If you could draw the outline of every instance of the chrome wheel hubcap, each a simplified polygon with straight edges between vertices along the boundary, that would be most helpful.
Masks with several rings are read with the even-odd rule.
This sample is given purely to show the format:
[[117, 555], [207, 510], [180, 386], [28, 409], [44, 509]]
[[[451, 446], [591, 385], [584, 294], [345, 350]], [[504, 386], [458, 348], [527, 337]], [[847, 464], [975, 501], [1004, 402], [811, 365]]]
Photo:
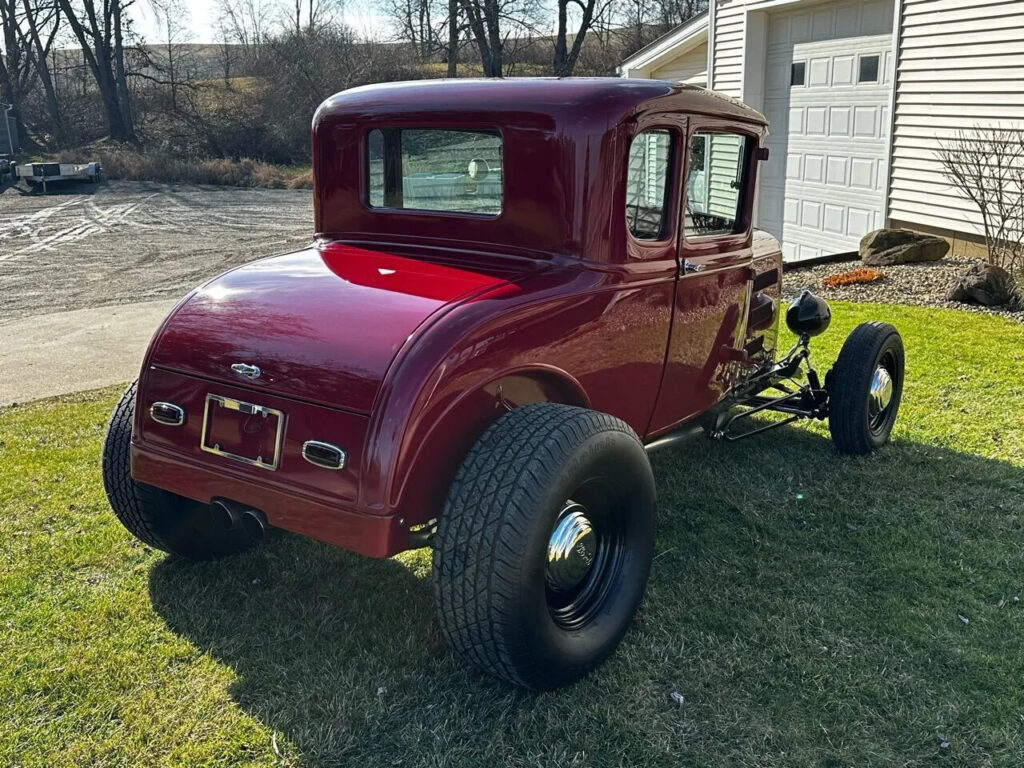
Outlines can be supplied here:
[[570, 500], [562, 510], [549, 540], [547, 556], [546, 579], [549, 586], [556, 591], [565, 591], [573, 589], [583, 582], [590, 571], [597, 554], [599, 541], [583, 506]]
[[874, 420], [887, 409], [893, 399], [893, 381], [889, 372], [884, 366], [878, 366], [875, 371], [872, 378], [869, 393], [869, 417]]

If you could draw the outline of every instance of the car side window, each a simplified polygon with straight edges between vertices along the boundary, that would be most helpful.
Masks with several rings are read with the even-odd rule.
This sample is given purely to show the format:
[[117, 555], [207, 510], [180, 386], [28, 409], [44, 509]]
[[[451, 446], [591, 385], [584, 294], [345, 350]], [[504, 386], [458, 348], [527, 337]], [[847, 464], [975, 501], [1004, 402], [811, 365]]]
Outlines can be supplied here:
[[741, 224], [740, 206], [745, 196], [747, 157], [750, 138], [739, 134], [726, 132], [700, 131], [693, 134], [690, 144], [686, 189], [685, 235], [689, 237], [699, 237], [734, 234]]
[[635, 136], [630, 146], [626, 184], [626, 220], [630, 233], [638, 240], [661, 240], [666, 236], [668, 228], [669, 181], [672, 174], [672, 133], [667, 130], [648, 130]]

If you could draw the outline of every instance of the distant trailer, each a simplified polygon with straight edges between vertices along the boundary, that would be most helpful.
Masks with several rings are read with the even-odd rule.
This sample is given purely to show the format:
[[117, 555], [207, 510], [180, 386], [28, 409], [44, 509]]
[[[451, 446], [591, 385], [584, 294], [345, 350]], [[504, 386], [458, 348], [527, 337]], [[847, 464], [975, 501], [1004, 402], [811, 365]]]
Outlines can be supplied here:
[[78, 164], [70, 163], [46, 162], [37, 162], [33, 163], [21, 163], [15, 166], [14, 173], [15, 180], [21, 178], [30, 187], [42, 186], [44, 194], [47, 190], [47, 185], [55, 182], [70, 181], [87, 181], [95, 183], [100, 180], [102, 171], [100, 164], [96, 162]]

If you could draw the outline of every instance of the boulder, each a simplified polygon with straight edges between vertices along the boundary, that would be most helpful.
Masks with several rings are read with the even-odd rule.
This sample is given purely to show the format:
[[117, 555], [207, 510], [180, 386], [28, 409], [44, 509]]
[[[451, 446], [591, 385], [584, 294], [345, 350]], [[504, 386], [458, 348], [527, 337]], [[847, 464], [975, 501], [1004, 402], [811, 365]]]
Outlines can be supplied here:
[[950, 247], [948, 242], [942, 238], [919, 234], [908, 230], [880, 229], [869, 233], [861, 239], [859, 249], [860, 257], [864, 264], [871, 266], [886, 266], [898, 264], [941, 260], [948, 252]]
[[947, 296], [948, 300], [966, 303], [976, 303], [988, 306], [996, 306], [1009, 303], [1013, 299], [1014, 285], [1012, 277], [1005, 269], [990, 263], [980, 262], [975, 264], [960, 278]]

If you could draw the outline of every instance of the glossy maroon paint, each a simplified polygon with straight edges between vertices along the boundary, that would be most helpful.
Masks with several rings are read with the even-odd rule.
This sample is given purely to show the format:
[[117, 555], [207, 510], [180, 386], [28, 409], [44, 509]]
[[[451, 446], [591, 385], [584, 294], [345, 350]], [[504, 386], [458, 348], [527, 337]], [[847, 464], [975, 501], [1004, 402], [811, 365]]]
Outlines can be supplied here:
[[[779, 254], [751, 241], [752, 190], [743, 202], [742, 232], [727, 237], [689, 241], [680, 230], [687, 138], [696, 129], [720, 127], [763, 138], [763, 117], [736, 102], [699, 89], [645, 80], [539, 80], [424, 82], [358, 88], [334, 96], [318, 109], [313, 126], [316, 244], [302, 251], [251, 263], [197, 288], [170, 316], [151, 344], [141, 377], [133, 446], [133, 474], [137, 479], [205, 502], [222, 495], [257, 507], [276, 525], [377, 557], [389, 555], [408, 546], [408, 527], [436, 518], [459, 461], [484, 429], [509, 408], [537, 401], [569, 402], [618, 415], [647, 440], [705, 411], [742, 372], [736, 356], [756, 332], [773, 344], [777, 285], [754, 294], [752, 277], [781, 263]], [[400, 126], [498, 129], [503, 139], [503, 211], [498, 217], [370, 208], [366, 203], [365, 134], [373, 127]], [[639, 242], [627, 234], [624, 216], [626, 155], [634, 134], [651, 127], [668, 128], [678, 144], [670, 231], [660, 242]], [[280, 467], [273, 472], [199, 451], [202, 405], [208, 392], [253, 402], [285, 412], [286, 429]], [[335, 443], [349, 451], [349, 465], [338, 473], [303, 461], [300, 444], [309, 438]], [[157, 399], [185, 406], [190, 418], [184, 428], [156, 424], [146, 414]], [[251, 382], [230, 372], [237, 361], [260, 366], [264, 375]], [[764, 305], [771, 311], [768, 327], [751, 327], [751, 309]], [[681, 270], [684, 259], [701, 271]]]
[[420, 325], [450, 304], [503, 284], [528, 270], [530, 266], [467, 260], [450, 265], [337, 243], [321, 243], [318, 247], [252, 262], [225, 274], [200, 287], [164, 329], [149, 361], [152, 365], [197, 376], [222, 378], [232, 362], [258, 364], [263, 374], [253, 385], [261, 390], [368, 414], [380, 383], [397, 350]]

